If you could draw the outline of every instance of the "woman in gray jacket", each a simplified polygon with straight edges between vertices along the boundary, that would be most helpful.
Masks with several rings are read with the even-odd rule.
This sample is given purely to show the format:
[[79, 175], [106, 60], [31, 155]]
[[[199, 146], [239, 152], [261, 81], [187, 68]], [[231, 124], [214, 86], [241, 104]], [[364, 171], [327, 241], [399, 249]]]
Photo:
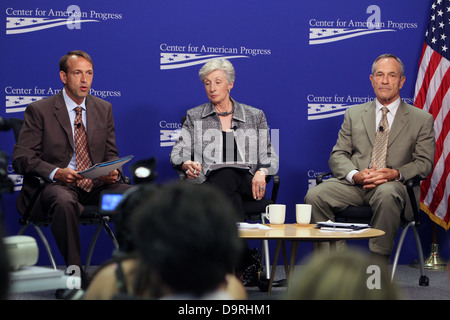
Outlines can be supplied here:
[[266, 184], [266, 176], [275, 174], [278, 169], [278, 157], [272, 145], [265, 115], [262, 110], [237, 102], [230, 97], [230, 91], [233, 87], [235, 79], [235, 72], [231, 63], [224, 59], [215, 59], [207, 62], [199, 71], [200, 79], [204, 85], [209, 102], [188, 110], [180, 136], [173, 148], [169, 159], [174, 168], [185, 174], [188, 180], [194, 183], [210, 183], [224, 191], [234, 204], [242, 219], [244, 215], [242, 202], [251, 199], [258, 201], [264, 197]]

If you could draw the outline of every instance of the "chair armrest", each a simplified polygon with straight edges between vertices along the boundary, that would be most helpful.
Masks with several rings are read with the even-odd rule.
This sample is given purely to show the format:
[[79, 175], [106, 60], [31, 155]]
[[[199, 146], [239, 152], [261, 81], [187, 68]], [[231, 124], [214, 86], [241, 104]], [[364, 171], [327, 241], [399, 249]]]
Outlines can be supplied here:
[[181, 170], [175, 169], [176, 172], [179, 178], [179, 180], [186, 180], [187, 178], [186, 173]]
[[[421, 180], [422, 181], [426, 179], [427, 178], [415, 177], [406, 181], [405, 183], [410, 201], [411, 206], [413, 213], [415, 223], [416, 227], [419, 227], [421, 223], [419, 217], [419, 209], [417, 205], [417, 201], [415, 196], [414, 189], [416, 187], [420, 187]], [[401, 218], [404, 220], [404, 217]]]
[[23, 175], [24, 179], [28, 179], [32, 180], [33, 183], [36, 184], [36, 188], [32, 198], [31, 198], [30, 202], [26, 208], [26, 210], [22, 216], [19, 220], [19, 225], [23, 225], [27, 224], [27, 222], [30, 216], [30, 213], [39, 195], [46, 183], [46, 181], [44, 178], [37, 176], [27, 175]]
[[272, 193], [271, 200], [274, 202], [272, 203], [276, 203], [277, 198], [280, 185], [280, 178], [278, 174], [274, 174], [276, 175], [270, 176], [267, 177], [272, 177], [273, 181]]
[[123, 182], [126, 184], [131, 184], [131, 181], [130, 177], [123, 175], [122, 174], [122, 178], [121, 176]]
[[325, 172], [327, 173], [323, 173], [316, 176], [316, 183], [317, 185], [323, 182], [323, 179], [328, 176], [331, 176], [332, 174], [332, 172]]
[[408, 188], [412, 188], [420, 185], [421, 181], [426, 180], [426, 178], [416, 177], [415, 177], [406, 181], [405, 184], [407, 187]]

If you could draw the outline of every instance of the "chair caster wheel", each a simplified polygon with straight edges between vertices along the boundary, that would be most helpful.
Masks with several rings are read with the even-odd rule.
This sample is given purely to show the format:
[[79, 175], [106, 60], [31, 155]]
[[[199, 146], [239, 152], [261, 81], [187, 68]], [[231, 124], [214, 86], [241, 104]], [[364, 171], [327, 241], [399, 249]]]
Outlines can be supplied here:
[[419, 285], [422, 286], [429, 286], [429, 278], [427, 276], [423, 275], [421, 277], [420, 275], [419, 281]]

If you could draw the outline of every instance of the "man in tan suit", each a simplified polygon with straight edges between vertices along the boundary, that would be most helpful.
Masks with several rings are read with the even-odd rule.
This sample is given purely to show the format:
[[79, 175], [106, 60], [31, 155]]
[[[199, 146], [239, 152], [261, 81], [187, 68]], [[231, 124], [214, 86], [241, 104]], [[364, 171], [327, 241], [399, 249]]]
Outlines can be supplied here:
[[60, 77], [64, 85], [63, 90], [55, 95], [28, 105], [24, 114], [24, 123], [13, 152], [13, 165], [15, 172], [25, 176], [22, 189], [17, 200], [18, 212], [23, 214], [37, 188], [26, 175], [36, 175], [46, 179], [47, 183], [37, 200], [30, 217], [52, 216], [51, 230], [61, 253], [67, 266], [72, 265], [82, 266], [80, 253], [79, 217], [85, 205], [98, 204], [100, 192], [108, 188], [123, 190], [130, 188], [128, 184], [123, 183], [120, 172], [116, 170], [93, 181], [92, 191], [86, 191], [77, 186], [76, 182], [84, 178], [77, 173], [76, 160], [78, 153], [75, 147], [74, 136], [75, 128], [80, 128], [81, 124], [76, 123], [75, 107], [82, 106], [82, 123], [86, 128], [88, 151], [90, 165], [119, 158], [115, 140], [115, 130], [111, 104], [89, 94], [93, 76], [93, 64], [89, 55], [82, 51], [71, 51], [60, 59]]
[[[377, 58], [373, 64], [370, 78], [376, 97], [374, 101], [347, 108], [336, 144], [332, 150], [329, 161], [329, 166], [334, 176], [316, 187], [309, 190], [305, 198], [305, 203], [312, 204], [313, 222], [334, 220], [334, 212], [338, 212], [349, 206], [370, 205], [373, 213], [371, 226], [386, 232], [384, 236], [369, 240], [369, 247], [375, 256], [380, 256], [388, 262], [400, 224], [400, 214], [407, 204], [408, 196], [403, 182], [416, 176], [427, 177], [433, 166], [435, 148], [434, 121], [432, 115], [401, 100], [399, 92], [405, 81], [403, 63], [394, 55], [386, 54]], [[380, 125], [383, 107], [388, 107], [387, 117], [389, 134], [385, 167], [378, 168], [371, 165], [376, 133], [387, 129]]]

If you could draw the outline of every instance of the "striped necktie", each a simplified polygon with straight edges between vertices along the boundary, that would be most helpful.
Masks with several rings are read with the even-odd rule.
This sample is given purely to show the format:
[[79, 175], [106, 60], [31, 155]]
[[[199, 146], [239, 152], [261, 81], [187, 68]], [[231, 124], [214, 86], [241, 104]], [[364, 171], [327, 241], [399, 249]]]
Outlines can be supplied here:
[[[75, 109], [76, 113], [75, 124], [75, 140], [76, 162], [76, 170], [79, 171], [85, 170], [89, 168], [91, 164], [89, 153], [85, 128], [82, 119], [82, 108], [78, 106]], [[77, 186], [82, 189], [88, 192], [92, 190], [93, 183], [91, 179], [84, 179], [77, 181]]]
[[387, 148], [389, 132], [389, 125], [387, 119], [387, 114], [389, 111], [387, 107], [382, 107], [382, 117], [378, 126], [378, 131], [377, 131], [373, 150], [372, 154], [371, 167], [376, 166], [377, 169], [384, 168], [386, 167], [386, 162]]

